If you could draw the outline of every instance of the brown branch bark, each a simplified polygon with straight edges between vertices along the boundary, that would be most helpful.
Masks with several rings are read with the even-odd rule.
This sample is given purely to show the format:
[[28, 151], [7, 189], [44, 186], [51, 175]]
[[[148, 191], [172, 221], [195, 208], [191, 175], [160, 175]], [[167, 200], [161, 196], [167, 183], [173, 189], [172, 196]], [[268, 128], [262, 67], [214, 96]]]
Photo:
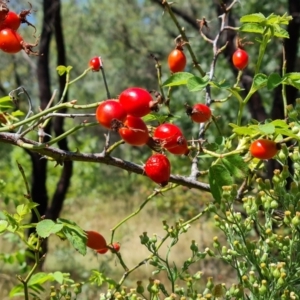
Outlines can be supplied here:
[[[145, 176], [143, 167], [134, 163], [115, 157], [110, 156], [106, 156], [101, 153], [95, 154], [81, 153], [68, 151], [59, 149], [52, 147], [48, 147], [29, 151], [37, 152], [42, 156], [42, 160], [46, 160], [46, 158], [51, 158], [59, 164], [64, 164], [69, 161], [74, 161], [89, 162], [105, 164], [117, 167], [130, 172]], [[170, 182], [178, 184], [189, 188], [193, 188], [209, 192], [210, 188], [208, 184], [197, 181], [188, 177], [176, 175], [171, 175]], [[34, 145], [38, 145], [38, 143], [34, 141], [24, 138], [18, 139], [17, 135], [13, 133], [0, 133], [0, 143], [2, 142], [18, 146], [22, 145], [22, 143], [26, 143]]]

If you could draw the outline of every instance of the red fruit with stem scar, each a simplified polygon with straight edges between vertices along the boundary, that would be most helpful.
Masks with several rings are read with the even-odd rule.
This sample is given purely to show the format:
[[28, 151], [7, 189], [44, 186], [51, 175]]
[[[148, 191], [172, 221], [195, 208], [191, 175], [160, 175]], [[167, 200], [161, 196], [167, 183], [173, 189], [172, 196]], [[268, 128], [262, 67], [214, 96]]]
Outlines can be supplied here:
[[7, 28], [8, 29], [2, 29], [0, 32], [0, 49], [5, 52], [8, 53], [13, 54], [18, 52], [22, 50], [23, 49], [28, 55], [30, 54], [37, 55], [38, 53], [33, 51], [32, 48], [38, 45], [36, 44], [38, 43], [32, 44], [26, 43], [23, 39], [21, 35], [20, 35], [15, 31], [11, 29]]
[[[181, 131], [179, 127], [173, 124], [169, 123], [165, 123], [160, 125], [155, 129], [153, 136], [153, 139], [158, 143], [159, 143], [161, 147], [166, 149], [170, 151], [171, 149], [176, 147], [180, 145], [186, 145], [186, 140]], [[187, 154], [185, 153], [179, 153], [182, 154]]]
[[274, 157], [280, 149], [280, 144], [277, 143], [271, 140], [263, 139], [259, 139], [251, 143], [250, 148], [251, 149], [249, 149], [252, 156], [261, 159], [270, 159]]
[[133, 87], [125, 90], [120, 94], [119, 99], [120, 104], [121, 104], [127, 113], [127, 114], [131, 115], [135, 117], [142, 117], [148, 114], [153, 110], [157, 110], [158, 109], [156, 100], [154, 102], [151, 95], [147, 90], [137, 87]]
[[93, 57], [91, 60], [90, 58], [89, 65], [91, 67], [92, 71], [98, 72], [102, 66], [102, 62], [100, 57], [99, 56], [97, 57]]
[[107, 248], [107, 244], [105, 238], [99, 233], [95, 231], [85, 231], [87, 236], [86, 246], [92, 249], [96, 250], [103, 249]]
[[163, 186], [167, 185], [170, 177], [171, 171], [171, 167], [170, 163], [168, 159], [165, 155], [161, 154], [155, 154], [148, 158], [148, 159], [145, 164], [144, 169], [145, 172], [148, 177], [155, 182]]
[[114, 121], [124, 122], [127, 116], [126, 112], [122, 106], [117, 100], [110, 99], [105, 101], [104, 101], [97, 107], [96, 112], [96, 118], [99, 123], [103, 126], [111, 130], [114, 125]]
[[127, 117], [123, 125], [118, 130], [119, 133], [122, 139], [127, 143], [131, 145], [137, 146], [141, 146], [147, 143], [149, 136], [147, 125], [145, 123], [141, 118], [132, 116], [131, 115], [127, 115]]
[[203, 123], [209, 121], [209, 120], [211, 117], [211, 112], [210, 108], [206, 105], [198, 103], [199, 104], [196, 104], [192, 107], [188, 105], [186, 105], [186, 111], [187, 115], [189, 115], [194, 122], [199, 123]]

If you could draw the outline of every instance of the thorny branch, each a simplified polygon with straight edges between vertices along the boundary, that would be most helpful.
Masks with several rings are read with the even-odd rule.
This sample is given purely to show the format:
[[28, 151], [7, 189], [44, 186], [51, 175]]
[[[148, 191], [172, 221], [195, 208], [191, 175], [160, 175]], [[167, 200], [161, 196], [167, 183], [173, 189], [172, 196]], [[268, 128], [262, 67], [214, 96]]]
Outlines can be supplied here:
[[[44, 159], [48, 159], [57, 162], [58, 164], [62, 164], [66, 161], [77, 161], [88, 162], [101, 163], [114, 166], [130, 172], [146, 176], [144, 173], [143, 167], [137, 164], [115, 157], [105, 155], [105, 153], [85, 153], [66, 151], [52, 147], [47, 147], [35, 149], [34, 146], [39, 146], [39, 143], [25, 138], [19, 138], [18, 134], [12, 133], [0, 133], [0, 142], [2, 142], [22, 147], [34, 152], [38, 152]], [[189, 188], [193, 188], [209, 192], [210, 188], [208, 184], [197, 181], [184, 176], [175, 175], [171, 175], [170, 182], [185, 186]]]

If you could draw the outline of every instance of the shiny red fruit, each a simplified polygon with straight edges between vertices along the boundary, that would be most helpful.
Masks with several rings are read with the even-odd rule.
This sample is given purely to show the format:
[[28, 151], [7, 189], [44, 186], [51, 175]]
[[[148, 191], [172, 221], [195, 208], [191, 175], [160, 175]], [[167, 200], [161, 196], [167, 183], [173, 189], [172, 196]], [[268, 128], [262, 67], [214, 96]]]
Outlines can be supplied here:
[[206, 105], [202, 104], [196, 104], [192, 107], [188, 107], [186, 111], [186, 112], [191, 118], [194, 122], [199, 123], [203, 123], [209, 121], [209, 120], [211, 117], [211, 112], [210, 108]]
[[120, 243], [116, 242], [117, 243], [113, 243], [112, 248], [113, 246], [113, 250], [110, 250], [114, 253], [119, 252], [120, 248]]
[[109, 129], [112, 129], [113, 121], [116, 120], [122, 122], [126, 121], [125, 120], [127, 115], [125, 110], [124, 110], [122, 106], [117, 100], [110, 99], [105, 101], [104, 101], [97, 107], [96, 112], [96, 118], [99, 123], [103, 126]]
[[249, 58], [249, 57], [246, 51], [239, 48], [234, 52], [234, 53], [232, 57], [233, 64], [238, 70], [242, 70], [246, 68], [248, 64]]
[[181, 131], [179, 127], [173, 124], [168, 123], [164, 123], [164, 124], [159, 125], [155, 130], [153, 134], [153, 139], [163, 147], [169, 150], [180, 145], [182, 145], [186, 144], [186, 140]]
[[168, 59], [169, 70], [170, 69], [172, 73], [181, 72], [185, 69], [186, 63], [186, 57], [183, 51], [179, 49], [175, 49], [169, 54]]
[[250, 148], [251, 149], [249, 149], [252, 156], [261, 159], [270, 159], [274, 157], [276, 155], [280, 148], [280, 145], [273, 141], [265, 139], [259, 139], [251, 143]]
[[96, 251], [97, 253], [102, 254], [108, 253], [107, 252], [109, 248], [107, 246], [106, 248], [98, 249]]
[[91, 67], [93, 71], [98, 72], [102, 66], [101, 56], [100, 58], [99, 56], [97, 57], [92, 58], [89, 62], [89, 66]]
[[124, 123], [124, 126], [120, 127], [118, 131], [122, 139], [127, 143], [131, 145], [137, 146], [141, 146], [147, 143], [149, 136], [147, 125], [145, 123], [141, 118], [132, 116], [131, 115], [127, 115], [127, 117]]
[[87, 236], [86, 246], [90, 248], [95, 250], [107, 248], [107, 244], [105, 238], [99, 233], [95, 231], [85, 231]]
[[11, 29], [4, 29], [0, 31], [0, 49], [5, 52], [8, 53], [13, 54], [18, 52], [22, 50], [23, 48], [22, 44], [23, 42], [23, 38], [15, 31]]
[[21, 23], [21, 19], [19, 15], [16, 13], [12, 11], [9, 11], [6, 16], [4, 20], [0, 24], [0, 30], [5, 29], [9, 29], [16, 30], [20, 27]]
[[133, 87], [125, 90], [120, 94], [119, 99], [120, 104], [122, 105], [127, 113], [128, 114], [137, 117], [142, 117], [150, 113], [151, 111], [151, 107], [153, 103], [153, 100], [151, 95], [147, 90], [137, 87]]
[[182, 139], [182, 144], [180, 144], [172, 148], [167, 149], [167, 151], [173, 154], [178, 155], [188, 155], [188, 154], [190, 150], [188, 148], [187, 142], [184, 137], [183, 141]]
[[148, 158], [148, 159], [145, 164], [144, 169], [145, 172], [148, 177], [153, 181], [163, 186], [167, 185], [170, 177], [171, 171], [171, 167], [170, 163], [168, 159], [165, 155], [161, 154], [155, 154]]

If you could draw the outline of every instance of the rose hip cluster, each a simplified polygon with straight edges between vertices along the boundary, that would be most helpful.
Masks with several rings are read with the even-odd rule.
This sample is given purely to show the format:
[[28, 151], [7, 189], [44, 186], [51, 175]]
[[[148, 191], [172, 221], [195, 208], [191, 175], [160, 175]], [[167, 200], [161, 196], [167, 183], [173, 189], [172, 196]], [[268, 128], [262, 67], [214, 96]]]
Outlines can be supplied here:
[[28, 55], [31, 54], [35, 55], [39, 54], [31, 49], [39, 44], [36, 43], [32, 44], [25, 42], [23, 38], [17, 31], [22, 23], [25, 23], [35, 28], [32, 24], [28, 22], [26, 18], [31, 12], [31, 8], [27, 10], [22, 10], [18, 15], [15, 11], [10, 11], [6, 4], [1, 3], [0, 18], [0, 49], [5, 52], [10, 54], [14, 54], [22, 50], [24, 50]]
[[[152, 95], [145, 89], [138, 87], [131, 87], [121, 92], [118, 99], [109, 99], [101, 103], [96, 110], [96, 118], [99, 123], [106, 128], [118, 132], [121, 138], [127, 143], [134, 146], [142, 146], [146, 144], [158, 152], [150, 157], [145, 163], [144, 170], [147, 176], [155, 182], [163, 186], [167, 184], [169, 180], [171, 168], [168, 158], [159, 152], [166, 151], [175, 155], [187, 155], [189, 152], [188, 144], [186, 139], [179, 127], [174, 124], [168, 123], [161, 124], [153, 130], [149, 131], [147, 126], [142, 118], [152, 112], [158, 110], [159, 101], [152, 98]], [[193, 121], [198, 123], [207, 122], [211, 116], [211, 112], [209, 107], [203, 104], [197, 104], [192, 107], [188, 106], [186, 111]], [[90, 67], [95, 71], [99, 70], [101, 63], [97, 62], [96, 57], [90, 60]]]

